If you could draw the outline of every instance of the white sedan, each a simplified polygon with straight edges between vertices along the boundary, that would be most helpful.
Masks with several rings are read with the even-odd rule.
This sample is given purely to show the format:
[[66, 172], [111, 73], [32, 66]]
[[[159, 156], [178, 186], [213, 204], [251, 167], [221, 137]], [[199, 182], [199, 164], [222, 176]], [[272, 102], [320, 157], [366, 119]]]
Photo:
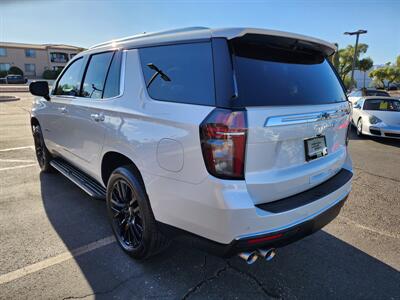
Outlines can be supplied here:
[[353, 107], [352, 118], [352, 122], [356, 127], [358, 136], [366, 135], [396, 138], [400, 138], [400, 102], [398, 99], [391, 97], [386, 97], [373, 96], [369, 97], [363, 97], [356, 102]]

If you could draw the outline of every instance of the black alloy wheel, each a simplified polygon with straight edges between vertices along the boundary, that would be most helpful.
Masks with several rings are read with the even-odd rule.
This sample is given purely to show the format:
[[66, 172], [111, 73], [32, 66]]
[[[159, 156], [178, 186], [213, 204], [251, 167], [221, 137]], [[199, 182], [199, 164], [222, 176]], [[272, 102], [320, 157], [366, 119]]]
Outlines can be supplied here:
[[112, 225], [117, 238], [120, 244], [125, 250], [130, 251], [136, 249], [141, 245], [143, 238], [143, 223], [138, 202], [129, 183], [124, 179], [122, 178], [117, 180], [113, 183], [110, 202], [109, 206], [113, 214], [112, 219]]
[[32, 130], [34, 142], [36, 156], [39, 166], [43, 172], [51, 172], [52, 168], [50, 164], [52, 157], [45, 144], [40, 125], [32, 125]]

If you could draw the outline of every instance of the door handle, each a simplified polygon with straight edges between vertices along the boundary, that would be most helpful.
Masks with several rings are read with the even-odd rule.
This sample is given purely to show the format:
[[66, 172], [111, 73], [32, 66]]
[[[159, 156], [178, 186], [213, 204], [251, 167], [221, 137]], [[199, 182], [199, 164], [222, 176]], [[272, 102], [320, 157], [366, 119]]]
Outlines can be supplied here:
[[59, 110], [59, 111], [64, 114], [68, 112], [67, 108], [65, 107], [61, 107], [57, 109]]
[[105, 118], [103, 114], [101, 113], [97, 114], [97, 113], [93, 114], [90, 115], [92, 120], [96, 121], [97, 122], [104, 121]]

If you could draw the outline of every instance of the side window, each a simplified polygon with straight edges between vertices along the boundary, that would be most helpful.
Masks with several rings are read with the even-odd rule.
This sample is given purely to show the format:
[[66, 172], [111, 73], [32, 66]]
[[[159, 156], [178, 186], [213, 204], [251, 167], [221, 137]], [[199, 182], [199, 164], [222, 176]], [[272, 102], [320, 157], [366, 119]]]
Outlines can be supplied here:
[[88, 65], [83, 83], [81, 96], [89, 98], [102, 98], [105, 84], [106, 78], [110, 65], [112, 59], [114, 55], [114, 52], [104, 52], [106, 53], [95, 54], [91, 56]]
[[58, 82], [57, 87], [54, 94], [57, 95], [65, 95], [78, 96], [80, 88], [82, 73], [83, 60], [84, 59], [80, 58], [73, 62], [64, 73]]
[[148, 92], [152, 99], [176, 102], [205, 105], [215, 105], [215, 95], [212, 54], [211, 43], [206, 43], [199, 43], [185, 44], [143, 48], [139, 49], [141, 64]]
[[122, 52], [118, 50], [115, 54], [108, 72], [104, 89], [103, 98], [109, 98], [117, 96], [120, 94], [120, 80], [124, 79], [120, 79], [121, 67]]

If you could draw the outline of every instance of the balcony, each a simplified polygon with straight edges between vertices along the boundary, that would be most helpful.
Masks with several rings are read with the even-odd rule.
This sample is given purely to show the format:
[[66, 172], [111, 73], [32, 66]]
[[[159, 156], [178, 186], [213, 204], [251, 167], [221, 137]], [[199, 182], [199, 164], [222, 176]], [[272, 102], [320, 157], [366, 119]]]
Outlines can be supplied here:
[[67, 53], [56, 52], [52, 52], [51, 54], [50, 52], [50, 61], [53, 63], [67, 63], [69, 59]]

